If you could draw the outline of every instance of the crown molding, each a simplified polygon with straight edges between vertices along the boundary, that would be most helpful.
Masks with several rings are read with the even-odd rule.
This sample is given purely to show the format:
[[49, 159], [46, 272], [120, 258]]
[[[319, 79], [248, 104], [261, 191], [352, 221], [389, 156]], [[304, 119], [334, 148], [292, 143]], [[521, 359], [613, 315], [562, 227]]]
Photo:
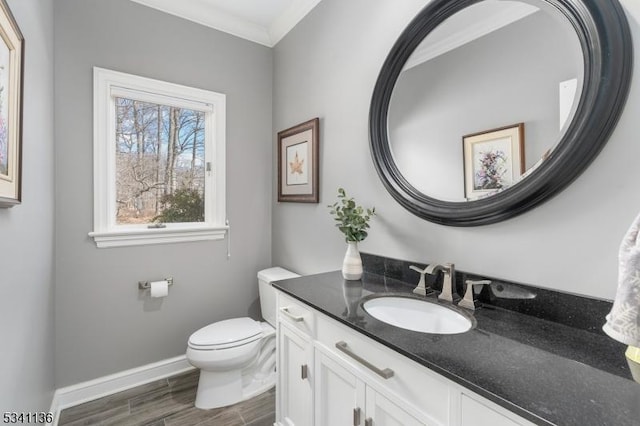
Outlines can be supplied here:
[[505, 8], [499, 13], [492, 14], [463, 29], [452, 34], [437, 42], [420, 45], [406, 63], [404, 70], [407, 70], [448, 52], [499, 29], [539, 11], [538, 8], [522, 3], [524, 4], [514, 4]]
[[302, 0], [292, 2], [290, 6], [277, 18], [272, 23], [269, 29], [269, 34], [271, 42], [271, 47], [275, 46], [281, 39], [303, 19], [306, 15], [318, 5], [323, 0]]
[[234, 14], [228, 13], [203, 0], [176, 1], [172, 0], [130, 0], [132, 1], [193, 22], [269, 47], [273, 47], [301, 20], [322, 0], [293, 0], [287, 8], [268, 26], [257, 24]]

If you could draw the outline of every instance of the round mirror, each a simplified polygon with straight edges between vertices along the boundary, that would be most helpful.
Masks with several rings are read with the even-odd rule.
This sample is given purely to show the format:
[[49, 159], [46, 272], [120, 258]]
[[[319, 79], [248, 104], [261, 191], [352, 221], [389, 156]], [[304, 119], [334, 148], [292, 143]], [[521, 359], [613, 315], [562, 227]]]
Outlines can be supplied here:
[[388, 138], [393, 159], [408, 182], [417, 190], [431, 197], [448, 201], [465, 201], [493, 195], [517, 183], [555, 148], [575, 112], [582, 88], [584, 60], [578, 38], [569, 21], [555, 9], [536, 7], [521, 1], [482, 1], [464, 9], [450, 17], [424, 38], [406, 62], [393, 90], [388, 113]]
[[370, 131], [372, 155], [379, 175], [394, 198], [417, 216], [446, 225], [469, 226], [493, 223], [524, 212], [558, 193], [583, 171], [604, 145], [622, 110], [630, 81], [632, 60], [630, 35], [624, 13], [616, 0], [532, 0], [526, 1], [494, 0], [435, 0], [425, 7], [400, 36], [383, 66], [374, 91], [370, 113]]

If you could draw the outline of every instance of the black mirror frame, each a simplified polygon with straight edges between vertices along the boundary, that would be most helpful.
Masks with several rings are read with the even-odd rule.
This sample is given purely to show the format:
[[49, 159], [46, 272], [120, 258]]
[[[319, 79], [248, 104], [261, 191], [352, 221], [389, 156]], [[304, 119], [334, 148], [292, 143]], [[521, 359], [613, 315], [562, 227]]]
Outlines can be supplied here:
[[393, 89], [405, 63], [422, 40], [443, 21], [457, 12], [483, 0], [432, 0], [409, 24], [393, 46], [381, 69], [373, 92], [369, 116], [370, 147], [375, 167], [383, 183], [395, 200], [412, 213], [431, 222], [452, 226], [475, 226], [491, 224], [513, 217], [541, 204], [564, 189], [584, 171], [605, 145], [619, 119], [628, 95], [632, 75], [633, 57], [631, 33], [624, 11], [617, 0], [540, 0], [559, 10], [569, 21], [575, 30], [582, 48], [584, 60], [584, 82], [577, 110], [567, 130], [547, 160], [526, 179], [516, 185], [488, 198], [464, 202], [450, 202], [429, 197], [414, 188], [401, 173], [393, 159], [388, 138], [388, 110]]

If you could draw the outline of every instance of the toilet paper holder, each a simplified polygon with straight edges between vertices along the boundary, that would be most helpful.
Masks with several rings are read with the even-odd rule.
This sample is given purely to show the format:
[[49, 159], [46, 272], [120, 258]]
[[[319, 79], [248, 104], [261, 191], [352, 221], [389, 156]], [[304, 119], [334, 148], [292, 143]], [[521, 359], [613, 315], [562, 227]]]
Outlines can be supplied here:
[[[152, 288], [151, 287], [151, 281], [139, 281], [138, 283], [138, 287], [140, 290], [144, 290]], [[169, 278], [164, 278], [164, 280], [166, 280], [169, 286], [173, 285], [173, 278], [171, 277]]]

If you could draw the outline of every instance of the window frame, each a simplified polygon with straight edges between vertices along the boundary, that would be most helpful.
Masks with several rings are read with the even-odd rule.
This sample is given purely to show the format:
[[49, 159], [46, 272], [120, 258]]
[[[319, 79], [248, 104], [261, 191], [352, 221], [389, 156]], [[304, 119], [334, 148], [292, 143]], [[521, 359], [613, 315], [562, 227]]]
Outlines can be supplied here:
[[[223, 239], [228, 229], [226, 218], [225, 148], [226, 144], [226, 95], [214, 92], [115, 71], [94, 67], [93, 72], [94, 84], [94, 229], [90, 234], [98, 248]], [[120, 225], [116, 224], [116, 178], [115, 97], [133, 96], [136, 100], [192, 109], [205, 112], [205, 162], [212, 164], [205, 174], [205, 222], [181, 223], [167, 223], [161, 228], [149, 228], [148, 224]]]

